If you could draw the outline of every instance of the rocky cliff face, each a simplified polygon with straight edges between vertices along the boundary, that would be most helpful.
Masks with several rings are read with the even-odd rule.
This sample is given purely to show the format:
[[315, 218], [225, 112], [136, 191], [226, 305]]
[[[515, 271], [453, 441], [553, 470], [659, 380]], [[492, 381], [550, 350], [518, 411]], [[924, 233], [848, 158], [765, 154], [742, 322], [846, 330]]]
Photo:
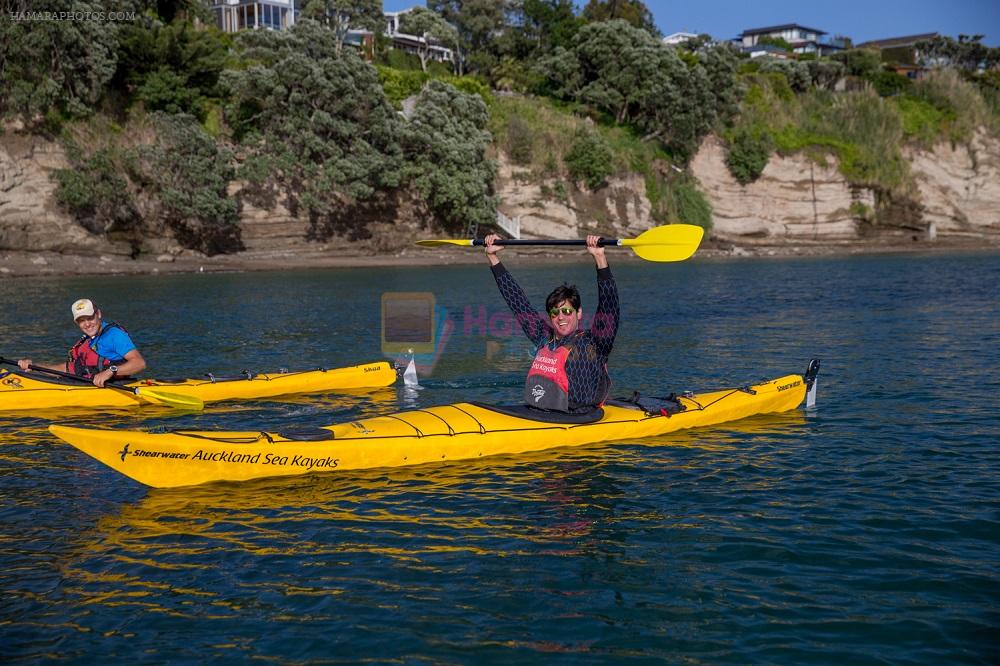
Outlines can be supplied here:
[[[834, 164], [820, 165], [801, 155], [773, 156], [759, 180], [743, 187], [727, 172], [724, 147], [716, 137], [707, 137], [690, 166], [714, 211], [714, 237], [738, 246], [852, 242], [879, 233], [917, 233], [922, 237], [981, 239], [989, 243], [1000, 242], [1000, 140], [982, 133], [968, 147], [942, 144], [929, 151], [907, 151], [917, 188], [911, 214], [904, 226], [877, 228], [864, 222], [864, 211], [876, 208], [874, 192], [848, 185]], [[121, 260], [131, 252], [129, 246], [86, 231], [56, 205], [51, 171], [69, 165], [60, 144], [9, 130], [0, 136], [0, 250], [100, 257], [99, 261]], [[534, 183], [501, 156], [497, 188], [503, 213], [520, 218], [523, 237], [578, 237], [590, 233], [631, 237], [654, 225], [642, 176], [625, 173], [595, 193], [551, 183]], [[353, 239], [353, 246], [363, 252], [386, 252], [401, 249], [428, 218], [418, 198], [404, 194], [350, 210], [320, 226], [291, 214], [279, 201], [270, 206], [255, 206], [245, 197], [241, 206], [241, 233], [248, 255], [277, 255], [324, 251], [329, 240], [339, 237]], [[147, 250], [163, 262], [184, 253], [172, 238], [151, 238]]]
[[37, 137], [8, 131], [0, 136], [0, 250], [48, 251], [82, 255], [123, 252], [128, 255], [127, 247], [120, 248], [80, 226], [56, 204], [54, 195], [56, 186], [49, 176], [53, 170], [67, 168], [68, 162], [61, 145]]
[[628, 236], [636, 234], [655, 225], [642, 176], [635, 174], [625, 174], [609, 179], [608, 185], [595, 193], [569, 186], [560, 194], [555, 193], [557, 182], [533, 183], [527, 176], [527, 172], [513, 165], [502, 156], [499, 160], [497, 191], [501, 210], [509, 217], [521, 217], [521, 235], [528, 238], [581, 237], [589, 233], [599, 233], [611, 236]]
[[855, 240], [881, 235], [918, 234], [919, 238], [971, 237], [1000, 240], [1000, 141], [983, 133], [976, 136], [970, 147], [939, 144], [929, 151], [911, 149], [906, 152], [917, 187], [912, 204], [914, 214], [899, 222], [882, 222], [874, 226], [866, 224], [864, 210], [874, 211], [877, 196], [871, 189], [850, 186], [839, 173], [833, 157], [826, 165], [819, 165], [802, 155], [773, 156], [758, 181], [742, 187], [730, 174], [725, 164], [725, 149], [716, 137], [705, 140], [691, 166], [714, 210], [714, 236], [736, 242], [827, 241]]
[[934, 225], [938, 234], [972, 237], [987, 237], [993, 239], [1000, 237], [1000, 140], [979, 132], [969, 146], [955, 146], [944, 143], [937, 145], [933, 151], [906, 151], [916, 180], [925, 221]]
[[772, 156], [759, 179], [746, 186], [741, 185], [730, 173], [725, 163], [726, 152], [722, 142], [714, 137], [708, 137], [690, 165], [713, 209], [713, 233], [717, 237], [729, 240], [749, 239], [834, 240], [852, 239], [858, 236], [858, 217], [851, 210], [860, 211], [859, 203], [873, 211], [876, 197], [868, 190], [850, 187], [837, 170], [835, 161], [821, 167], [802, 155], [783, 157]]

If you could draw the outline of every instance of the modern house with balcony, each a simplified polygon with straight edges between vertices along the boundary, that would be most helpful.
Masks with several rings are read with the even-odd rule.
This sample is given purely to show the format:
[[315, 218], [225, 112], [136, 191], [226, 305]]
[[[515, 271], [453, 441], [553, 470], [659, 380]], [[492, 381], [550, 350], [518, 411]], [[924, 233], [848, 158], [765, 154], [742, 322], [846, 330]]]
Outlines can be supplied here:
[[[393, 48], [416, 55], [426, 43], [423, 37], [407, 34], [400, 31], [401, 18], [414, 9], [410, 8], [396, 12], [384, 12], [384, 17], [386, 22], [385, 35], [391, 38]], [[431, 59], [440, 62], [454, 62], [454, 50], [434, 43], [430, 43], [429, 48], [429, 55]]]
[[235, 32], [246, 29], [262, 29], [281, 30], [289, 28], [294, 24], [299, 12], [294, 0], [209, 0], [209, 5], [216, 19], [217, 26], [225, 32]]
[[[283, 30], [293, 27], [301, 12], [306, 0], [207, 0], [215, 17], [217, 26], [225, 32], [236, 32], [247, 29], [260, 29]], [[410, 12], [412, 8], [400, 11], [384, 13], [385, 23], [384, 34], [392, 40], [393, 48], [409, 53], [418, 53], [425, 44], [424, 38], [403, 33], [399, 29], [402, 16]], [[374, 34], [365, 30], [350, 30], [344, 42], [359, 48], [369, 54], [374, 47]], [[441, 62], [453, 62], [455, 58], [453, 49], [432, 43], [429, 49], [431, 59]]]
[[919, 42], [930, 41], [940, 35], [936, 32], [874, 40], [858, 44], [857, 48], [875, 49], [879, 51], [883, 63], [898, 73], [912, 79], [919, 79], [926, 75], [928, 70], [925, 65], [933, 66], [943, 64], [942, 62], [925, 62], [927, 56], [918, 47]]
[[789, 45], [793, 53], [801, 55], [811, 53], [818, 57], [827, 55], [845, 49], [847, 43], [841, 38], [835, 38], [826, 42], [820, 42], [821, 36], [829, 34], [824, 31], [796, 24], [785, 24], [774, 26], [745, 30], [736, 41], [738, 46], [752, 57], [758, 57], [764, 55], [774, 55], [775, 51], [772, 44], [767, 44], [767, 38], [774, 39], [781, 39]]

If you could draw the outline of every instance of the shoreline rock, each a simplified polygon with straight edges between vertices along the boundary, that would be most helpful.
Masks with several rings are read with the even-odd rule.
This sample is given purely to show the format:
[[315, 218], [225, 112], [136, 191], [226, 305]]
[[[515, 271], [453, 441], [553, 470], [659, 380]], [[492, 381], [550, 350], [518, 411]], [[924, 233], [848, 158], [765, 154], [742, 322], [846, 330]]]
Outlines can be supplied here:
[[[65, 254], [51, 251], [27, 252], [6, 251], [0, 254], [0, 275], [4, 278], [27, 278], [49, 276], [120, 275], [237, 272], [354, 268], [373, 268], [393, 266], [422, 267], [486, 263], [481, 250], [441, 248], [429, 249], [413, 247], [394, 253], [370, 254], [351, 249], [316, 251], [283, 251], [243, 253], [210, 257], [186, 253], [180, 256], [164, 255], [129, 259], [118, 256]], [[830, 241], [760, 242], [737, 244], [713, 239], [704, 242], [692, 260], [713, 259], [826, 257], [884, 254], [939, 254], [1000, 252], [1000, 242], [986, 242], [981, 238], [932, 240], [916, 237], [883, 239]], [[556, 248], [521, 248], [504, 254], [505, 261], [512, 264], [536, 264], [573, 262], [581, 259], [581, 251]], [[644, 262], [626, 249], [614, 253], [613, 262]]]

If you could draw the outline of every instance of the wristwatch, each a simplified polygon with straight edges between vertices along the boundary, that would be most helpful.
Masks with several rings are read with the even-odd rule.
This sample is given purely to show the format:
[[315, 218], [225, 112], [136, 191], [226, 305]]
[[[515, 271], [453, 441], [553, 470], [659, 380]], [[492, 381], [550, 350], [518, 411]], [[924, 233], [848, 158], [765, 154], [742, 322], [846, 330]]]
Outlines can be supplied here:
[[113, 377], [117, 375], [119, 369], [117, 365], [112, 365], [108, 368], [112, 373]]

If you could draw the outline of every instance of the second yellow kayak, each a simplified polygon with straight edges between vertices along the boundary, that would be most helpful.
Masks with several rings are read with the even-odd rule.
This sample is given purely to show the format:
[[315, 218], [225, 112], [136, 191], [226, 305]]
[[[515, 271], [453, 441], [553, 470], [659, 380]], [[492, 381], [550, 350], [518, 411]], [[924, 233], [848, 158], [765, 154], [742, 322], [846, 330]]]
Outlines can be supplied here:
[[[253, 400], [295, 394], [323, 393], [345, 390], [388, 386], [397, 380], [396, 370], [387, 362], [376, 362], [367, 364], [333, 369], [318, 369], [309, 371], [247, 374], [231, 378], [204, 377], [179, 380], [141, 380], [130, 382], [125, 386], [163, 390], [175, 395], [195, 397], [207, 403], [231, 400]], [[144, 403], [140, 397], [125, 392], [35, 373], [3, 369], [0, 373], [0, 412], [62, 408], [91, 408], [96, 409], [133, 407]]]

